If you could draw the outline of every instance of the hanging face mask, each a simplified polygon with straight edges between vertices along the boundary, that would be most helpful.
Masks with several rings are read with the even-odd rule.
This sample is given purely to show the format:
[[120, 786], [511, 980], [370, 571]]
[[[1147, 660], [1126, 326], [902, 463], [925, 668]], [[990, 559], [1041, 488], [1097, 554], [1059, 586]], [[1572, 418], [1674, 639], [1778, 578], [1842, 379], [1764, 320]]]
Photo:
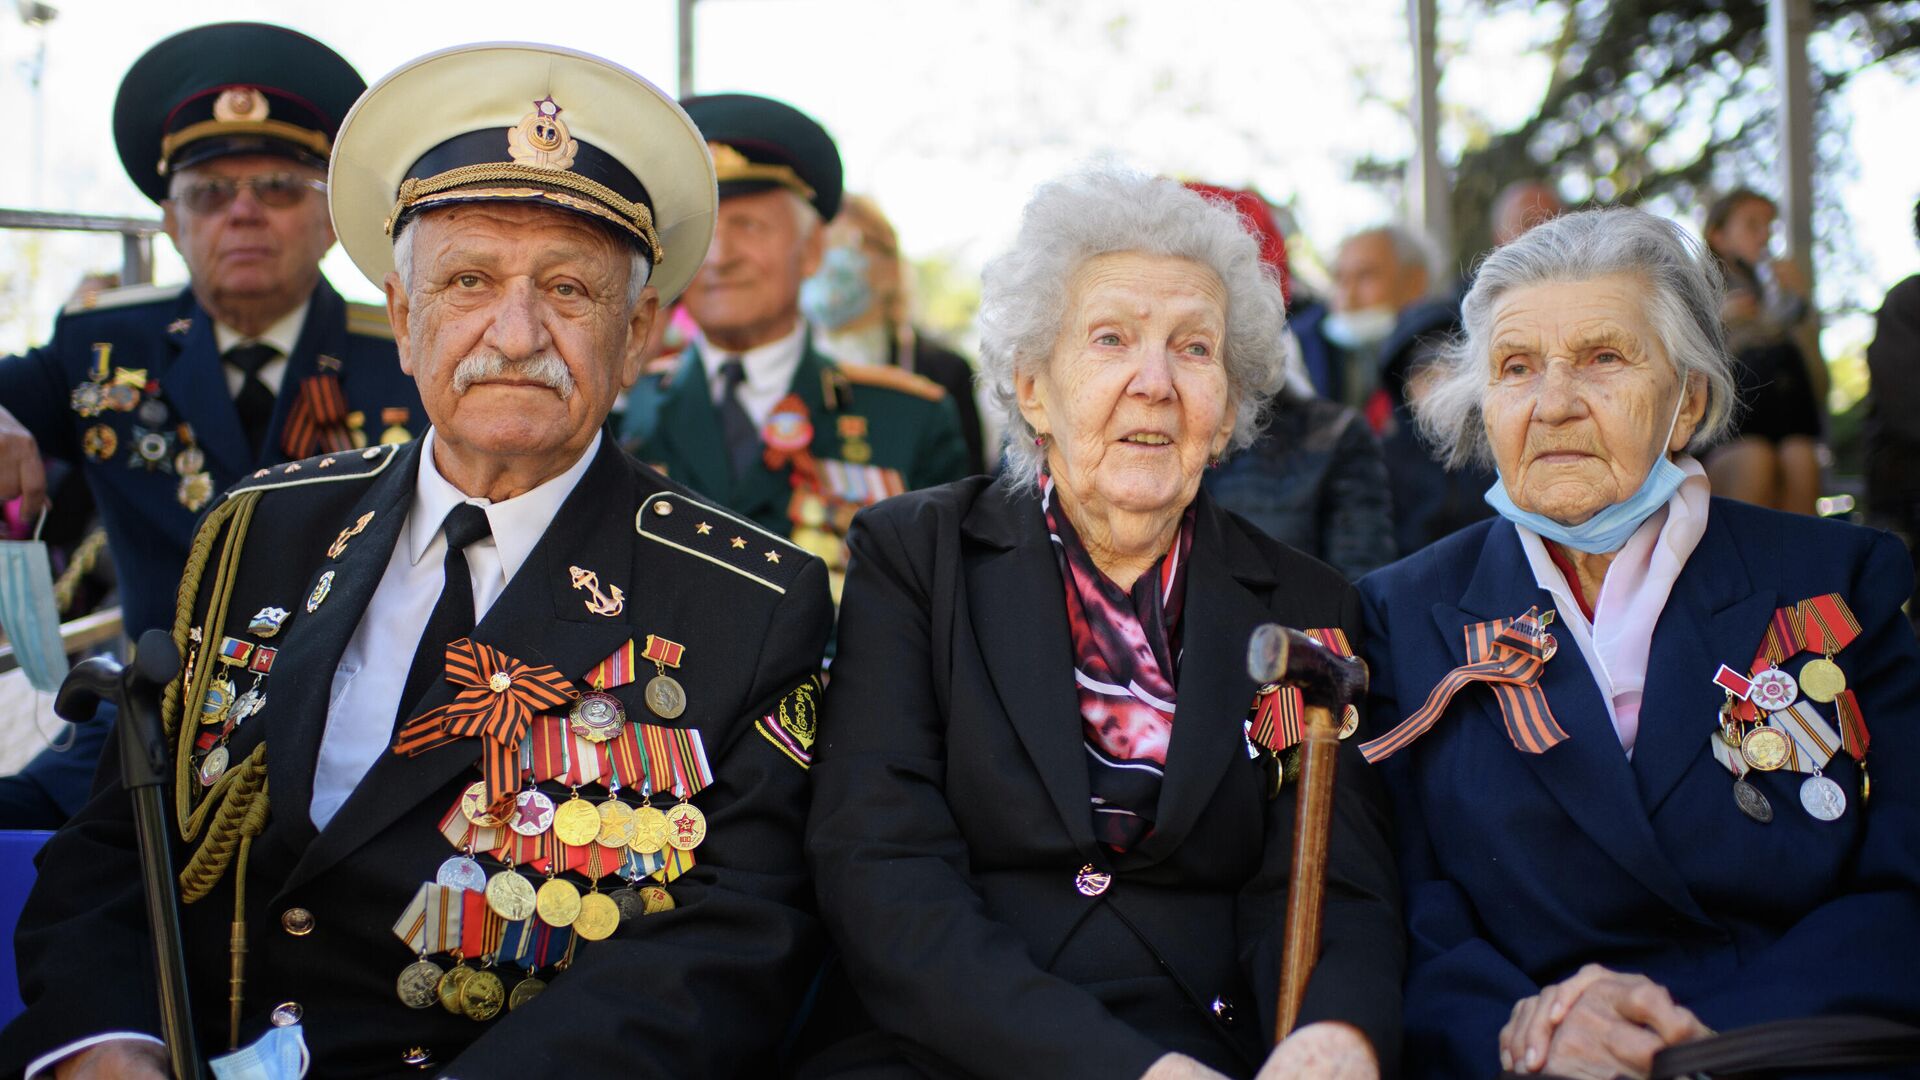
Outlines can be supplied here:
[[69, 669], [60, 634], [60, 620], [53, 590], [53, 579], [46, 545], [38, 539], [46, 514], [43, 510], [32, 541], [0, 541], [0, 627], [4, 629], [19, 666], [34, 689], [48, 693], [56, 692]]
[[1341, 348], [1352, 349], [1377, 346], [1391, 334], [1397, 322], [1397, 311], [1386, 307], [1372, 307], [1349, 312], [1331, 312], [1322, 322], [1323, 332], [1328, 339]]
[[798, 306], [809, 321], [825, 330], [837, 330], [864, 314], [872, 304], [872, 292], [867, 279], [867, 258], [855, 248], [833, 247], [826, 250], [819, 270], [801, 284]]
[[1510, 498], [1503, 480], [1497, 477], [1484, 498], [1501, 517], [1546, 539], [1591, 555], [1618, 551], [1648, 517], [1667, 504], [1687, 476], [1666, 451], [1688, 396], [1683, 379], [1682, 391], [1655, 461], [1638, 490], [1626, 500], [1608, 506], [1578, 525], [1567, 525], [1540, 514], [1520, 509]]

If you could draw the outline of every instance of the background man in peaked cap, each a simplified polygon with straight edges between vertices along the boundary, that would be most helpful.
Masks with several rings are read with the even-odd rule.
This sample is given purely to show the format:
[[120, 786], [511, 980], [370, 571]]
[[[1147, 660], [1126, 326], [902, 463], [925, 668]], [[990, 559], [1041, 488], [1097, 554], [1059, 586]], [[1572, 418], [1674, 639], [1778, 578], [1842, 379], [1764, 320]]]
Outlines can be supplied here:
[[[42, 455], [82, 467], [104, 521], [118, 579], [125, 631], [130, 639], [169, 622], [195, 518], [216, 494], [260, 466], [407, 437], [424, 425], [415, 389], [399, 368], [383, 311], [345, 302], [320, 275], [319, 262], [335, 239], [326, 211], [325, 172], [338, 125], [366, 85], [346, 60], [321, 43], [284, 27], [227, 22], [190, 29], [156, 44], [127, 71], [116, 100], [113, 128], [122, 163], [136, 186], [161, 206], [166, 231], [188, 266], [189, 285], [125, 287], [78, 301], [59, 316], [47, 345], [0, 361], [0, 500], [23, 494], [30, 515], [45, 496]], [[104, 717], [80, 728], [73, 748], [41, 754], [21, 775], [0, 782], [0, 826], [54, 828], [83, 804], [109, 722]]]
[[[182, 837], [175, 851], [198, 1036], [210, 1053], [238, 1044], [268, 1061], [310, 1059], [314, 1075], [384, 1075], [421, 1067], [464, 1078], [582, 1075], [727, 1076], [763, 1074], [820, 957], [800, 841], [820, 658], [832, 616], [822, 563], [631, 460], [601, 431], [617, 393], [636, 379], [651, 322], [694, 274], [712, 231], [715, 181], [701, 135], [674, 102], [638, 76], [597, 58], [543, 45], [451, 49], [408, 63], [367, 92], [343, 125], [330, 177], [334, 222], [354, 262], [385, 287], [402, 364], [418, 383], [432, 429], [416, 442], [327, 454], [257, 472], [210, 507], [180, 596], [187, 670], [169, 691]], [[27, 1013], [0, 1036], [0, 1071], [153, 1076], [164, 1068], [124, 791], [112, 783], [50, 844], [17, 936]], [[223, 822], [259, 823], [246, 844]]]
[[798, 302], [802, 282], [818, 268], [825, 244], [821, 226], [838, 212], [842, 195], [842, 165], [833, 140], [817, 122], [785, 103], [742, 93], [690, 98], [683, 104], [709, 142], [719, 186], [720, 205], [714, 241], [683, 300], [701, 334], [684, 352], [655, 363], [630, 397], [622, 439], [643, 460], [828, 561], [836, 592], [845, 564], [844, 534], [856, 510], [889, 495], [959, 479], [965, 473], [966, 451], [954, 406], [938, 383], [897, 368], [836, 363], [817, 351]]

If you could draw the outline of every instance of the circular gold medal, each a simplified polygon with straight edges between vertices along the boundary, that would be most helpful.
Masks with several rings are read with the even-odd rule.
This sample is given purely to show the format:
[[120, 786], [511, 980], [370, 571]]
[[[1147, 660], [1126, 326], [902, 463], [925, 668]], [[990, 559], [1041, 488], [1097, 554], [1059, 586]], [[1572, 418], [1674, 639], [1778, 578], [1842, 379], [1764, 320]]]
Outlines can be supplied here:
[[675, 907], [675, 901], [664, 887], [657, 885], [642, 886], [638, 891], [643, 907], [643, 914], [649, 915], [671, 910]]
[[527, 879], [512, 869], [504, 869], [494, 874], [488, 881], [485, 891], [489, 908], [508, 921], [521, 921], [532, 915], [536, 909], [536, 895], [533, 887]]
[[1831, 703], [1847, 686], [1845, 675], [1838, 665], [1828, 659], [1818, 658], [1807, 663], [1798, 674], [1801, 691], [1809, 698], [1819, 703]]
[[633, 838], [634, 822], [634, 810], [617, 799], [610, 799], [597, 806], [599, 829], [596, 839], [598, 844], [616, 848], [628, 846]]
[[463, 983], [473, 974], [473, 969], [457, 964], [442, 975], [436, 985], [436, 997], [440, 1004], [449, 1012], [457, 1015], [461, 1013], [460, 990]]
[[617, 903], [606, 895], [598, 892], [590, 892], [581, 898], [577, 917], [573, 924], [573, 929], [578, 936], [589, 941], [599, 941], [611, 936], [618, 927], [620, 916]]
[[538, 996], [546, 987], [546, 983], [538, 978], [530, 976], [521, 980], [512, 990], [508, 999], [508, 1011], [515, 1010]]
[[703, 812], [689, 802], [680, 802], [667, 815], [669, 827], [666, 838], [667, 844], [680, 851], [691, 851], [703, 841], [707, 834], [707, 823]]
[[1777, 770], [1787, 763], [1791, 747], [1790, 741], [1786, 735], [1775, 727], [1760, 726], [1747, 733], [1742, 742], [1741, 751], [1743, 757], [1752, 768], [1762, 771]]
[[581, 846], [594, 842], [600, 831], [600, 817], [593, 805], [583, 798], [576, 796], [560, 806], [554, 814], [552, 827], [555, 836], [564, 844], [572, 846]]
[[629, 844], [632, 850], [642, 854], [655, 854], [666, 846], [669, 825], [665, 813], [650, 805], [643, 805], [635, 809], [633, 816], [633, 834]]
[[676, 680], [662, 673], [650, 680], [645, 688], [644, 695], [648, 707], [659, 716], [669, 720], [678, 718], [685, 711], [686, 699], [684, 690]]
[[506, 995], [504, 985], [498, 976], [489, 971], [475, 971], [459, 988], [460, 1010], [471, 1019], [482, 1022], [490, 1020], [498, 1015], [505, 1003]]
[[475, 781], [463, 793], [461, 803], [462, 814], [469, 822], [484, 828], [495, 828], [506, 824], [506, 817], [489, 812], [486, 800], [486, 786], [484, 781]]
[[582, 898], [576, 886], [562, 878], [552, 878], [545, 882], [538, 891], [536, 905], [539, 916], [543, 921], [556, 928], [564, 928], [573, 924], [581, 913]]
[[416, 1009], [428, 1008], [438, 1000], [438, 984], [445, 972], [431, 960], [421, 958], [403, 969], [396, 981], [396, 991], [400, 1001], [409, 1008]]

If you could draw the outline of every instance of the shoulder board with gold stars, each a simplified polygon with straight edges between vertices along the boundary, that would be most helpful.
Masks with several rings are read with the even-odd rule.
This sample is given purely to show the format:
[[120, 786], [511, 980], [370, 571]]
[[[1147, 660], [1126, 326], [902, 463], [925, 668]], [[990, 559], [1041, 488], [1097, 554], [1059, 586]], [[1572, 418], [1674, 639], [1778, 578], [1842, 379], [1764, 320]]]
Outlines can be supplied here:
[[85, 294], [63, 306], [62, 313], [67, 315], [116, 309], [178, 299], [185, 287], [182, 283], [165, 285], [140, 284]]
[[673, 492], [662, 492], [646, 497], [635, 516], [638, 535], [729, 570], [783, 594], [813, 556], [772, 533], [693, 498]]
[[229, 497], [242, 492], [265, 490], [357, 479], [369, 479], [381, 475], [396, 457], [397, 444], [382, 444], [374, 446], [332, 453], [260, 469], [239, 481], [227, 493]]
[[892, 366], [849, 363], [842, 363], [837, 366], [847, 382], [857, 386], [879, 387], [934, 401], [943, 400], [948, 396], [944, 388], [929, 378]]
[[349, 302], [347, 306], [346, 322], [348, 333], [358, 336], [378, 338], [391, 341], [395, 337], [385, 306]]

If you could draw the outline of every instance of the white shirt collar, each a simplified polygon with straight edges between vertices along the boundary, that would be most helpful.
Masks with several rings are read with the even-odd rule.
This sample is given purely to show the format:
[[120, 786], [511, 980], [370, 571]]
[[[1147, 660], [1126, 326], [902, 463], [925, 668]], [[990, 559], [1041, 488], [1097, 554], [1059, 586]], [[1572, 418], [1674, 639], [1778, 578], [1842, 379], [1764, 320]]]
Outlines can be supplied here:
[[704, 365], [713, 400], [717, 403], [724, 392], [724, 379], [719, 370], [723, 357], [739, 355], [745, 371], [747, 392], [755, 396], [785, 396], [804, 354], [809, 326], [804, 319], [796, 319], [794, 328], [786, 335], [774, 341], [736, 354], [720, 350], [706, 341], [703, 334], [696, 335], [697, 351]]
[[248, 337], [216, 320], [214, 326], [217, 350], [223, 356], [237, 345], [263, 343], [272, 346], [284, 357], [291, 357], [299, 339], [311, 302], [309, 298], [257, 336]]
[[447, 513], [458, 503], [469, 502], [486, 511], [493, 541], [498, 550], [504, 579], [510, 582], [552, 522], [559, 509], [594, 459], [604, 435], [597, 432], [594, 440], [569, 469], [522, 494], [497, 503], [466, 495], [441, 476], [432, 460], [436, 433], [431, 428], [422, 441], [416, 487], [408, 523], [409, 554], [414, 565], [421, 561], [439, 535]]

